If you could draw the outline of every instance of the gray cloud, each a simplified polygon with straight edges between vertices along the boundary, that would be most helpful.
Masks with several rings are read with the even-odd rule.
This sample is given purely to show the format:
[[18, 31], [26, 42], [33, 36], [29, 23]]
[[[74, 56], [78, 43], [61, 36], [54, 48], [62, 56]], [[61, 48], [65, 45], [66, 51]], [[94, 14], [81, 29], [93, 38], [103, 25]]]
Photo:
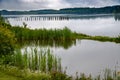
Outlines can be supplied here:
[[65, 0], [70, 3], [72, 3], [70, 4], [74, 7], [96, 7], [109, 6], [116, 5], [120, 5], [120, 0]]
[[0, 9], [4, 9], [15, 10], [24, 10], [39, 9], [57, 9], [61, 8], [70, 7], [70, 4], [63, 0], [0, 0]]
[[120, 0], [0, 0], [0, 9], [15, 10], [24, 10], [39, 9], [58, 9], [62, 8], [75, 7], [96, 7], [109, 6], [116, 5], [120, 5]]

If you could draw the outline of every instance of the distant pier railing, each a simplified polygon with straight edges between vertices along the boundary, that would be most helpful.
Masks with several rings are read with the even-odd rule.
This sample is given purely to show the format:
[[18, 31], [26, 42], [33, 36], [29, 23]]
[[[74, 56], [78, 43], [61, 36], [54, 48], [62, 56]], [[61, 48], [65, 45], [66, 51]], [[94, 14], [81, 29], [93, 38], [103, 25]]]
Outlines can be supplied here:
[[59, 21], [66, 20], [70, 20], [77, 19], [75, 20], [79, 19], [83, 20], [81, 19], [90, 19], [103, 18], [111, 18], [111, 17], [115, 19], [117, 21], [119, 21], [120, 19], [120, 14], [115, 15], [111, 14], [108, 15], [104, 14], [102, 15], [63, 15], [59, 16], [55, 15], [48, 15], [50, 16], [47, 15], [43, 16], [45, 15], [36, 16], [38, 15], [33, 16], [35, 15], [31, 16], [33, 15], [27, 15], [29, 16], [25, 15], [26, 16], [18, 15], [8, 15], [4, 16], [6, 15], [2, 16], [7, 20], [11, 20], [10, 19], [17, 21]]
[[56, 20], [54, 21], [59, 20], [59, 21], [62, 20], [69, 20], [69, 17], [65, 16], [27, 16], [29, 17], [25, 16], [17, 16], [19, 17], [15, 16], [11, 17], [12, 16], [6, 16], [8, 17], [3, 17], [8, 20], [11, 19], [12, 19], [16, 21], [46, 21], [44, 20], [49, 21], [51, 21]]

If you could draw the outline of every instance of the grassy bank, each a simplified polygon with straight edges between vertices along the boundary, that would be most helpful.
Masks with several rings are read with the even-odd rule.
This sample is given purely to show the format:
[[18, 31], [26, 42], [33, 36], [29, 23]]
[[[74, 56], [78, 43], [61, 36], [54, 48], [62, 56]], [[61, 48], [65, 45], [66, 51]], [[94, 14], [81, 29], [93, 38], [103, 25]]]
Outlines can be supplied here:
[[3, 80], [6, 79], [4, 76], [9, 76], [14, 79], [14, 78], [20, 80], [18, 79], [23, 80], [70, 80], [70, 77], [65, 74], [61, 66], [61, 59], [56, 57], [57, 56], [53, 55], [49, 49], [45, 50], [39, 50], [35, 48], [33, 49], [31, 49], [30, 52], [26, 50], [22, 53], [21, 51], [17, 50], [16, 50], [14, 54], [10, 55], [1, 55], [0, 60], [0, 74], [1, 72], [3, 76], [2, 77]]
[[26, 41], [42, 41], [42, 40], [50, 42], [50, 41], [55, 42], [63, 42], [63, 43], [68, 41], [71, 42], [75, 41], [77, 39], [88, 39], [93, 40], [104, 41], [108, 41], [113, 42], [120, 43], [120, 38], [119, 34], [118, 37], [114, 37], [102, 36], [92, 36], [80, 33], [73, 32], [68, 28], [66, 27], [62, 29], [35, 29], [35, 30], [27, 28], [19, 27], [11, 27], [11, 29], [15, 34], [18, 41], [18, 42], [21, 41], [19, 42]]
[[0, 72], [0, 80], [20, 80], [22, 79], [14, 76], [12, 76], [7, 74], [1, 71]]
[[7, 65], [6, 64], [11, 66], [15, 66], [19, 68], [20, 69], [29, 69], [31, 73], [32, 72], [38, 71], [36, 72], [40, 73], [38, 72], [43, 72], [48, 73], [52, 71], [62, 72], [61, 65], [61, 59], [56, 57], [56, 56], [51, 53], [49, 49], [45, 50], [47, 49], [41, 50], [43, 49], [39, 50], [36, 48], [32, 48], [29, 50], [26, 49], [24, 52], [19, 51], [21, 50], [16, 50], [14, 54], [8, 55], [2, 55], [2, 57], [0, 59], [1, 60], [0, 63], [1, 64]]
[[[104, 42], [111, 42], [120, 43], [120, 36], [116, 37], [112, 37], [104, 36], [88, 36], [90, 37], [85, 37], [81, 39], [86, 39], [99, 41]], [[82, 38], [77, 38], [80, 39]]]
[[37, 40], [35, 41], [40, 40], [47, 40], [60, 41], [71, 40], [75, 40], [76, 39], [74, 33], [72, 33], [72, 31], [66, 27], [62, 29], [48, 29], [50, 30], [44, 29], [35, 29], [35, 30], [27, 28], [17, 27], [12, 27], [11, 29], [16, 35], [16, 39], [17, 37], [18, 41], [33, 40]]
[[104, 71], [102, 75], [104, 76], [99, 75], [95, 77], [92, 77], [92, 75], [85, 75], [84, 73], [78, 74], [77, 72], [75, 77], [69, 76], [64, 73], [56, 72], [46, 73], [42, 73], [30, 72], [29, 70], [23, 69], [25, 70], [20, 70], [19, 68], [12, 66], [2, 66], [4, 65], [0, 66], [0, 80], [120, 80], [120, 74], [117, 73], [120, 73], [115, 71], [113, 72], [109, 69], [105, 69], [105, 73]]

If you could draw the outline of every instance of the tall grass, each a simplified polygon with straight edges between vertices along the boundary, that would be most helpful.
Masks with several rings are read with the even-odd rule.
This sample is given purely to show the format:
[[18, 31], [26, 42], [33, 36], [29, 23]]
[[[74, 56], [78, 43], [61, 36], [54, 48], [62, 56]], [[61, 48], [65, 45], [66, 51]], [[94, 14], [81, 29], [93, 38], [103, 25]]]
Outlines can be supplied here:
[[53, 42], [57, 42], [64, 43], [68, 41], [71, 42], [76, 40], [77, 39], [88, 39], [93, 40], [104, 41], [108, 41], [120, 43], [120, 38], [119, 36], [117, 37], [99, 36], [92, 36], [80, 33], [73, 32], [68, 28], [66, 27], [62, 29], [48, 29], [50, 30], [43, 28], [45, 29], [34, 29], [34, 30], [32, 29], [20, 27], [11, 27], [11, 29], [15, 34], [18, 41], [18, 42], [31, 41], [44, 41]]
[[51, 29], [47, 30], [48, 29], [37, 29], [33, 30], [31, 29], [19, 27], [12, 27], [11, 29], [16, 35], [16, 39], [17, 37], [18, 41], [31, 40], [59, 40], [57, 41], [63, 40], [61, 41], [66, 40], [71, 40], [75, 39], [73, 34], [71, 30], [66, 27], [62, 29], [53, 29], [55, 30]]
[[11, 59], [9, 63], [13, 63], [9, 65], [11, 65], [16, 66], [21, 69], [28, 69], [32, 72], [36, 72], [34, 71], [40, 72], [44, 72], [48, 73], [52, 71], [61, 71], [61, 68], [60, 69], [59, 66], [61, 67], [61, 62], [60, 59], [55, 57], [56, 56], [50, 53], [52, 52], [48, 49], [46, 50], [42, 50], [42, 48], [39, 52], [37, 49], [38, 48], [31, 48], [31, 50], [29, 51], [26, 49], [23, 53], [19, 50], [16, 50], [14, 55], [11, 55]]
[[14, 54], [10, 55], [6, 55], [2, 57], [2, 59], [0, 57], [0, 60], [2, 60], [4, 61], [0, 61], [0, 71], [2, 71], [10, 75], [11, 75], [23, 78], [23, 80], [59, 80], [64, 79], [62, 80], [67, 80], [68, 76], [62, 72], [61, 63], [61, 59], [57, 57], [51, 53], [50, 49], [40, 49], [40, 50], [36, 48], [32, 48], [28, 50], [26, 48], [24, 51], [16, 50]]

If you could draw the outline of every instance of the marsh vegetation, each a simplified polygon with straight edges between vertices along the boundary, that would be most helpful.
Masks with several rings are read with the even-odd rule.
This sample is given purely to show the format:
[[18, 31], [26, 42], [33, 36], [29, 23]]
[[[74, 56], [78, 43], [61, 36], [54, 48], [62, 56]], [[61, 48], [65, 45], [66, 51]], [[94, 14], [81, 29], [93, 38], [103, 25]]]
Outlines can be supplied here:
[[99, 80], [118, 80], [120, 79], [119, 72], [115, 71], [111, 72], [110, 70], [106, 70], [104, 74], [106, 75], [103, 77], [100, 76], [93, 78], [91, 75], [87, 76], [84, 74], [78, 75], [80, 74], [76, 73], [76, 77], [69, 76], [67, 75], [65, 69], [64, 71], [61, 65], [61, 59], [54, 55], [50, 50], [51, 49], [42, 49], [32, 48], [29, 50], [26, 49], [24, 52], [21, 52], [18, 47], [21, 43], [23, 44], [26, 42], [30, 43], [34, 42], [38, 44], [38, 43], [44, 45], [51, 45], [64, 46], [64, 48], [68, 48], [69, 46], [70, 45], [75, 44], [77, 38], [78, 39], [86, 39], [102, 41], [107, 41], [111, 42], [120, 43], [120, 36], [116, 37], [97, 36], [92, 36], [80, 33], [73, 32], [68, 28], [66, 27], [62, 29], [34, 29], [30, 29], [26, 27], [10, 26], [12, 25], [5, 23], [5, 21], [1, 16], [0, 19], [0, 74], [6, 74], [4, 75], [14, 76], [19, 79], [22, 80], [75, 80], [94, 80], [92, 79]]

